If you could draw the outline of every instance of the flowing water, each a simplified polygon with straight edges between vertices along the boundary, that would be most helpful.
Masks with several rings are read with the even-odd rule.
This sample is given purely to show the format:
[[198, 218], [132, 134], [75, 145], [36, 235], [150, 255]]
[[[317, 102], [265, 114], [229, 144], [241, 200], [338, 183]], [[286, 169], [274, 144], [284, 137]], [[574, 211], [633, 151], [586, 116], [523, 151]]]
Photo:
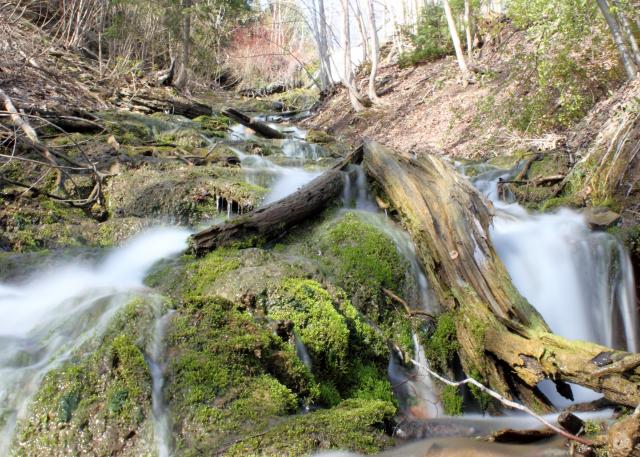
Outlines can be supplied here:
[[[3, 350], [0, 356], [0, 455], [6, 455], [18, 418], [23, 417], [45, 374], [60, 364], [92, 338], [100, 336], [115, 313], [138, 294], [150, 295], [143, 285], [143, 278], [156, 261], [183, 252], [189, 233], [184, 229], [165, 228], [151, 230], [141, 234], [95, 263], [79, 261], [65, 263], [35, 274], [21, 282], [0, 284], [0, 309], [3, 313], [0, 334]], [[490, 235], [518, 290], [538, 309], [554, 331], [569, 338], [583, 339], [634, 351], [640, 347], [634, 281], [629, 257], [622, 246], [609, 234], [590, 231], [584, 217], [575, 211], [563, 210], [550, 214], [531, 214], [498, 192], [497, 179], [513, 172], [489, 168], [474, 180], [475, 185], [493, 201], [496, 213]], [[320, 167], [306, 168], [326, 156], [323, 148], [304, 142], [305, 132], [296, 128], [271, 125], [286, 132], [289, 138], [278, 143], [284, 157], [295, 166], [282, 166], [269, 158], [246, 153], [234, 146], [247, 182], [270, 188], [263, 205], [287, 196], [319, 175]], [[370, 193], [362, 166], [349, 166], [344, 173], [343, 205], [345, 210], [356, 211], [391, 237], [410, 267], [405, 297], [410, 308], [434, 314], [440, 309], [417, 258], [415, 248], [409, 236], [382, 213]], [[417, 419], [444, 420], [438, 387], [424, 369], [408, 369], [391, 353], [388, 374], [405, 416]], [[146, 355], [152, 376], [152, 401], [155, 440], [159, 457], [170, 457], [172, 446], [170, 415], [163, 392], [166, 361], [163, 339], [172, 311], [166, 312], [161, 301], [156, 301], [156, 329]], [[446, 442], [433, 440], [414, 445], [388, 455], [424, 455], [433, 444], [460, 450], [482, 450], [466, 438], [457, 438]], [[470, 418], [454, 420], [457, 427], [494, 429], [503, 424], [499, 419]], [[237, 125], [232, 127], [231, 140], [252, 141], [256, 139], [251, 131]], [[300, 339], [295, 336], [296, 352], [306, 366], [314, 364]], [[413, 337], [415, 356], [421, 365], [429, 366], [423, 349], [414, 333]], [[497, 446], [490, 455], [513, 455], [515, 448]], [[595, 397], [591, 391], [576, 389], [578, 400], [587, 400]], [[235, 211], [230, 205], [220, 201], [218, 210], [232, 217]], [[558, 405], [564, 404], [547, 384], [543, 389]], [[534, 446], [521, 451], [521, 455], [540, 455]], [[510, 425], [527, 419], [512, 417], [507, 420]], [[546, 445], [544, 452], [556, 449]]]
[[[493, 169], [485, 172], [474, 179], [474, 184], [494, 203], [495, 215], [490, 232], [491, 239], [499, 256], [505, 265], [517, 289], [537, 309], [554, 332], [566, 338], [593, 342], [636, 353], [640, 348], [640, 334], [638, 326], [638, 313], [633, 272], [628, 253], [617, 239], [608, 233], [591, 231], [583, 214], [564, 208], [552, 213], [537, 214], [529, 212], [518, 204], [509, 202], [509, 195], [499, 195], [498, 179], [511, 177], [515, 171]], [[543, 381], [539, 387], [558, 407], [566, 406], [569, 402], [558, 395], [551, 381]], [[573, 386], [575, 401], [582, 402], [597, 399], [600, 395], [579, 386]]]
[[185, 229], [166, 228], [151, 230], [141, 234], [113, 251], [97, 264], [90, 264], [80, 261], [59, 265], [35, 274], [22, 283], [0, 284], [0, 308], [3, 318], [0, 322], [0, 338], [3, 348], [0, 358], [0, 455], [6, 455], [17, 420], [23, 417], [45, 374], [61, 364], [85, 343], [101, 335], [111, 318], [138, 293], [144, 293], [143, 279], [150, 268], [160, 259], [182, 252], [186, 247], [188, 233]]

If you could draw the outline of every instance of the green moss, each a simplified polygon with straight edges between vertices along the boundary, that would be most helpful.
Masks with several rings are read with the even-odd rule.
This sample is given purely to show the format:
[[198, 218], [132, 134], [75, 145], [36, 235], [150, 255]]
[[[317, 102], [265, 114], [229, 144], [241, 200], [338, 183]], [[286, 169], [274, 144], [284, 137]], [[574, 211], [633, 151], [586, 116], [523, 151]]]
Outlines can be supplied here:
[[458, 416], [462, 415], [463, 400], [458, 387], [448, 385], [444, 387], [442, 394], [442, 400], [445, 414], [451, 416]]
[[228, 128], [230, 124], [230, 119], [223, 115], [205, 115], [197, 117], [192, 120], [201, 126], [203, 133], [209, 136], [224, 137]]
[[383, 433], [382, 428], [395, 412], [394, 405], [383, 401], [349, 400], [329, 410], [318, 411], [293, 418], [273, 428], [266, 433], [259, 436], [244, 439], [230, 448], [225, 455], [232, 456], [263, 455], [278, 455], [301, 456], [307, 455], [319, 449], [340, 449], [368, 453], [374, 453], [394, 443]]
[[406, 261], [399, 253], [393, 240], [372, 224], [367, 222], [357, 213], [349, 212], [336, 221], [320, 227], [316, 251], [320, 250], [323, 256], [320, 260], [325, 266], [328, 275], [341, 287], [346, 290], [355, 305], [373, 319], [377, 320], [386, 301], [382, 293], [382, 287], [403, 294], [406, 274], [408, 266]]
[[265, 429], [278, 417], [293, 413], [306, 398], [316, 395], [318, 390], [308, 371], [296, 357], [290, 345], [279, 338], [262, 321], [257, 320], [246, 311], [229, 302], [219, 298], [191, 296], [182, 303], [172, 321], [167, 334], [168, 351], [173, 354], [168, 369], [167, 389], [176, 423], [184, 442], [178, 444], [179, 453], [193, 448], [209, 450], [211, 454], [230, 437], [246, 435]]
[[333, 136], [323, 131], [315, 130], [311, 130], [307, 132], [305, 139], [308, 143], [325, 144], [334, 142], [337, 140]]
[[458, 315], [454, 312], [447, 312], [438, 317], [435, 330], [426, 343], [425, 350], [425, 356], [441, 370], [446, 370], [459, 348], [459, 344], [457, 340], [456, 321]]
[[153, 321], [146, 318], [150, 305], [142, 300], [134, 300], [126, 308], [119, 312], [102, 337], [86, 344], [67, 361], [46, 375], [32, 405], [29, 417], [18, 425], [19, 444], [15, 454], [21, 456], [81, 454], [90, 446], [92, 455], [108, 457], [124, 444], [135, 452], [143, 454], [146, 443], [138, 439], [151, 424], [147, 419], [151, 416], [151, 377], [141, 348], [146, 344], [146, 338], [142, 336], [149, 331]]
[[186, 270], [186, 279], [188, 282], [188, 288], [189, 294], [196, 295], [202, 295], [207, 293], [217, 278], [224, 273], [237, 269], [240, 265], [240, 260], [237, 256], [237, 250], [232, 248], [230, 249], [219, 249], [211, 253], [188, 266]]

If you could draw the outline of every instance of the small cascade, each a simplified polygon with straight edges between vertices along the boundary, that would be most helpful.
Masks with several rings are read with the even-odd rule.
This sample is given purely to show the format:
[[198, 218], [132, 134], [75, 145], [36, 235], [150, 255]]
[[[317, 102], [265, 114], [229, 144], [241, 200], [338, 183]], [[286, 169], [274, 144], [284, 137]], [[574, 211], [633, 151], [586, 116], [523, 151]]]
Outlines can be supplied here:
[[137, 236], [112, 252], [96, 265], [81, 262], [71, 263], [46, 270], [19, 284], [0, 284], [0, 310], [4, 316], [0, 324], [0, 339], [2, 346], [0, 357], [0, 455], [7, 455], [17, 422], [24, 416], [46, 373], [57, 367], [88, 342], [102, 335], [112, 317], [135, 296], [136, 292], [144, 289], [143, 280], [149, 269], [159, 260], [179, 253], [186, 249], [189, 231], [174, 228], [153, 229]]
[[364, 169], [361, 165], [350, 164], [342, 173], [344, 182], [343, 195], [343, 206], [346, 208], [352, 208], [367, 212], [377, 213], [379, 210], [368, 188], [367, 178]]
[[[511, 175], [511, 171], [491, 170], [474, 179], [474, 184], [493, 202], [496, 212], [490, 234], [494, 247], [507, 269], [516, 288], [541, 314], [553, 332], [570, 339], [583, 340], [633, 352], [640, 350], [640, 336], [633, 273], [628, 253], [617, 239], [608, 233], [590, 231], [584, 216], [576, 211], [564, 208], [552, 213], [537, 214], [529, 212], [519, 205], [502, 201], [498, 187], [499, 179]], [[557, 394], [552, 381], [544, 381], [538, 386], [559, 407], [568, 403]], [[590, 390], [573, 385], [575, 401], [588, 401], [601, 397]]]
[[[170, 420], [164, 396], [164, 390], [166, 362], [164, 344], [163, 342], [166, 331], [167, 325], [174, 312], [170, 310], [168, 313], [157, 317], [155, 328], [154, 335], [149, 348], [149, 364], [152, 377], [152, 407], [154, 427], [154, 436], [156, 445], [158, 452], [158, 457], [170, 457], [172, 447], [171, 440], [172, 434]], [[160, 314], [161, 302], [156, 305], [156, 311]]]
[[311, 358], [304, 343], [302, 341], [300, 337], [294, 332], [294, 338], [296, 350], [296, 353], [300, 361], [304, 364], [307, 369], [312, 370], [312, 363]]

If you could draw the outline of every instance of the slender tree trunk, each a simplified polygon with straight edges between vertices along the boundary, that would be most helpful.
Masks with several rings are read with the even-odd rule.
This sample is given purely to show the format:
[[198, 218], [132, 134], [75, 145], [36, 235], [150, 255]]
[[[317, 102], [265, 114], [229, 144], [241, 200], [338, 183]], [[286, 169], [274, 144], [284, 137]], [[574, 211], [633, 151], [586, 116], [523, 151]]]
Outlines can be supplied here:
[[461, 44], [456, 27], [455, 21], [451, 10], [450, 5], [448, 0], [442, 0], [442, 3], [447, 21], [449, 30], [456, 54], [457, 60], [461, 71], [465, 77], [469, 75], [469, 70], [467, 66]]
[[624, 11], [620, 2], [616, 0], [615, 4], [617, 8], [617, 16], [621, 25], [625, 35], [630, 45], [631, 50], [632, 54], [636, 67], [640, 68], [640, 48], [636, 39], [633, 32], [632, 28]]
[[320, 32], [319, 20], [319, 16], [316, 1], [314, 0], [312, 3], [312, 7], [311, 22], [313, 33], [316, 43], [320, 67], [319, 71], [320, 73], [320, 89], [325, 90], [329, 85], [328, 77], [324, 59], [322, 38]]
[[324, 0], [318, 0], [318, 11], [320, 22], [320, 36], [322, 44], [322, 59], [324, 63], [325, 68], [329, 83], [328, 83], [327, 87], [332, 84], [334, 80], [331, 65], [329, 39], [325, 8], [324, 4]]
[[181, 8], [182, 20], [182, 35], [181, 39], [182, 53], [182, 60], [179, 75], [176, 82], [177, 86], [182, 87], [186, 86], [188, 82], [188, 76], [191, 45], [191, 14], [189, 9], [192, 5], [192, 0], [182, 0]]
[[344, 83], [349, 93], [349, 95], [352, 106], [356, 112], [362, 111], [365, 107], [361, 100], [354, 82], [354, 78], [352, 69], [351, 48], [350, 32], [349, 9], [349, 0], [341, 0], [343, 12], [343, 40], [344, 62], [344, 75], [343, 77]]
[[471, 61], [473, 54], [473, 44], [472, 21], [471, 4], [471, 0], [465, 0], [464, 5], [465, 9], [464, 13], [464, 17], [466, 37], [467, 51], [468, 57]]
[[615, 44], [619, 52], [621, 59], [629, 80], [633, 80], [636, 79], [638, 70], [631, 57], [623, 35], [617, 22], [616, 19], [611, 12], [608, 4], [606, 0], [596, 0], [599, 7], [610, 29]]
[[370, 46], [371, 56], [371, 69], [369, 83], [368, 93], [372, 103], [376, 104], [381, 102], [376, 92], [375, 83], [379, 62], [379, 43], [375, 17], [374, 0], [368, 0], [368, 5], [369, 23], [371, 42]]
[[362, 62], [366, 62], [369, 57], [369, 47], [367, 29], [365, 23], [364, 17], [362, 11], [359, 0], [356, 0], [355, 5], [352, 9], [356, 17], [359, 31], [362, 41], [362, 52], [363, 57]]

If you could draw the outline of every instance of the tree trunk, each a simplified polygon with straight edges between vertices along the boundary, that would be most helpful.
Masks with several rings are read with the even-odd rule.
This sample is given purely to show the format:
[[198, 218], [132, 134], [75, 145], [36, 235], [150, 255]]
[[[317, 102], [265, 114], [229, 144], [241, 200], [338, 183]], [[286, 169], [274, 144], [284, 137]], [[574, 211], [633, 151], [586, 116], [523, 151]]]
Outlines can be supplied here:
[[344, 72], [343, 79], [345, 86], [348, 90], [350, 99], [353, 109], [357, 112], [363, 111], [365, 107], [354, 83], [354, 77], [352, 69], [351, 48], [350, 30], [349, 9], [349, 0], [341, 0], [341, 2], [343, 13], [343, 40], [344, 62]]
[[180, 87], [184, 87], [188, 82], [189, 63], [190, 59], [191, 41], [191, 16], [190, 9], [192, 5], [192, 0], [182, 0], [181, 10], [182, 18], [182, 35], [181, 39], [182, 53], [182, 59], [180, 73], [175, 84]]
[[456, 54], [457, 60], [461, 71], [466, 78], [469, 74], [469, 70], [466, 63], [462, 49], [455, 22], [448, 0], [442, 0], [442, 3], [447, 21], [449, 30]]
[[331, 68], [331, 61], [329, 51], [328, 29], [324, 4], [324, 0], [318, 0], [318, 11], [320, 22], [320, 35], [322, 46], [322, 55], [321, 59], [324, 64], [327, 77], [328, 78], [327, 85], [324, 89], [326, 90], [333, 82], [333, 76]]
[[599, 7], [607, 23], [612, 35], [615, 44], [619, 52], [621, 59], [629, 80], [634, 80], [637, 76], [638, 69], [633, 61], [622, 33], [620, 27], [612, 13], [606, 0], [596, 0]]
[[[640, 403], [640, 387], [636, 382], [640, 373], [637, 357], [594, 344], [567, 340], [552, 334], [540, 315], [515, 289], [506, 270], [491, 244], [488, 231], [492, 216], [488, 203], [467, 180], [456, 172], [452, 165], [436, 156], [426, 154], [416, 158], [408, 154], [397, 153], [368, 140], [364, 146], [364, 163], [367, 171], [401, 215], [416, 245], [417, 253], [438, 301], [447, 310], [455, 314], [459, 356], [466, 373], [473, 373], [481, 381], [509, 399], [515, 390], [522, 401], [539, 410], [549, 406], [546, 399], [535, 387], [544, 378], [551, 379], [564, 388], [563, 382], [572, 382], [603, 393], [606, 398], [614, 402], [634, 407]], [[602, 369], [602, 361], [611, 363]]]
[[266, 123], [253, 119], [240, 111], [233, 108], [228, 108], [222, 112], [227, 116], [235, 120], [241, 124], [253, 130], [260, 135], [270, 139], [285, 139], [286, 135], [270, 126]]
[[165, 112], [173, 114], [182, 115], [191, 119], [204, 115], [212, 115], [212, 110], [211, 106], [190, 100], [188, 98], [167, 96], [166, 92], [152, 93], [154, 92], [142, 92], [135, 90], [125, 89], [121, 89], [112, 101], [116, 106], [130, 110], [147, 114], [158, 112]]
[[370, 49], [371, 55], [371, 69], [369, 81], [369, 87], [368, 89], [369, 97], [374, 104], [378, 104], [382, 101], [378, 97], [375, 86], [375, 82], [379, 64], [379, 45], [378, 34], [376, 24], [374, 4], [374, 0], [368, 0], [368, 12], [371, 41]]
[[617, 16], [627, 39], [631, 49], [631, 53], [635, 63], [636, 68], [640, 68], [640, 48], [633, 32], [632, 28], [630, 24], [623, 8], [617, 0], [614, 2], [617, 8]]
[[316, 215], [326, 208], [335, 199], [341, 195], [344, 185], [344, 179], [341, 171], [349, 164], [360, 161], [362, 149], [358, 148], [333, 167], [294, 193], [280, 200], [246, 214], [223, 224], [214, 226], [192, 236], [191, 241], [192, 250], [198, 255], [203, 255], [219, 247], [242, 241], [248, 244], [254, 245], [266, 242], [279, 237], [289, 229], [311, 216]]
[[464, 13], [464, 17], [466, 37], [467, 50], [468, 58], [471, 60], [473, 56], [473, 44], [472, 21], [471, 4], [471, 0], [465, 0], [464, 5], [465, 9]]
[[362, 41], [362, 48], [363, 56], [362, 63], [366, 62], [369, 57], [370, 53], [369, 48], [369, 43], [367, 33], [367, 28], [365, 24], [364, 18], [360, 4], [359, 0], [355, 0], [355, 7], [351, 7], [357, 20], [358, 27], [359, 31]]

